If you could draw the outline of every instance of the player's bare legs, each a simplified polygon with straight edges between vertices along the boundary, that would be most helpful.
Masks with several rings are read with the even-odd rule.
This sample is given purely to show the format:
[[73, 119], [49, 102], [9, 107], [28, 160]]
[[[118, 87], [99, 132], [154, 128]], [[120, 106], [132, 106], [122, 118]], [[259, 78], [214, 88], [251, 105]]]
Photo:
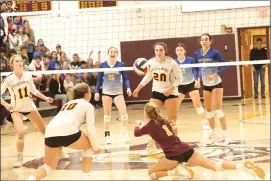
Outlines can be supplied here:
[[226, 120], [224, 114], [222, 110], [222, 106], [223, 92], [223, 88], [216, 88], [212, 91], [214, 102], [214, 106], [215, 112], [214, 110], [215, 116], [218, 120], [219, 119], [221, 126], [223, 130], [223, 132], [221, 142], [224, 145], [228, 145], [230, 142], [231, 141], [227, 131], [227, 127]]
[[123, 138], [125, 142], [127, 142], [129, 138], [128, 135], [127, 125], [128, 123], [128, 116], [125, 102], [124, 97], [123, 95], [120, 95], [114, 98], [114, 102], [119, 112], [121, 121], [122, 122], [121, 129], [121, 133]]
[[162, 158], [149, 169], [148, 174], [152, 180], [155, 180], [162, 177], [169, 176], [187, 176], [191, 178], [194, 174], [192, 170], [186, 167], [184, 169], [181, 165], [180, 166], [178, 161], [166, 159], [167, 158]]
[[[158, 153], [157, 152], [157, 150], [155, 142], [150, 136], [147, 144], [146, 151], [142, 153], [141, 152], [141, 156], [148, 156], [154, 154]], [[160, 100], [159, 99], [155, 99], [151, 98], [150, 101], [151, 102], [157, 105], [157, 106], [159, 110], [160, 111], [164, 103]]]
[[177, 121], [176, 123], [177, 117], [178, 107], [177, 102], [178, 98], [170, 98], [165, 101], [165, 107], [167, 112], [168, 118], [169, 121], [173, 129], [173, 132], [177, 137], [178, 135]]
[[23, 159], [24, 143], [25, 132], [24, 132], [23, 115], [21, 113], [17, 112], [13, 112], [12, 114], [11, 112], [12, 121], [13, 119], [13, 124], [17, 134], [16, 139], [17, 139], [16, 141], [18, 156], [17, 162], [13, 165], [13, 168], [19, 168], [21, 167], [23, 163]]
[[108, 96], [103, 95], [102, 98], [103, 105], [104, 111], [104, 124], [105, 140], [105, 144], [111, 144], [110, 133], [110, 128], [111, 114], [112, 102], [112, 98]]
[[240, 170], [247, 171], [250, 173], [255, 174], [259, 177], [262, 178], [266, 177], [265, 176], [265, 174], [263, 170], [259, 167], [255, 165], [251, 162], [250, 161], [246, 161], [244, 164], [240, 163], [236, 163], [228, 161], [224, 161], [218, 162], [211, 160], [207, 158], [203, 155], [195, 151], [188, 161], [187, 163], [191, 164], [192, 165], [199, 166], [215, 171], [231, 170], [235, 170], [242, 171]]

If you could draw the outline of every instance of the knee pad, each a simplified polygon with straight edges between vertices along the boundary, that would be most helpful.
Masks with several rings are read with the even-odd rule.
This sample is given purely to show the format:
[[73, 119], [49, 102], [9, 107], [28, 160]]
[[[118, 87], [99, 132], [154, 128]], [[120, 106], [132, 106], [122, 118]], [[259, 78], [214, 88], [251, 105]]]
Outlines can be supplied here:
[[157, 178], [155, 172], [149, 175], [151, 179], [152, 180], [156, 180]]
[[218, 161], [220, 162], [215, 162], [215, 171], [223, 171], [224, 170], [222, 166], [223, 162], [224, 161]]
[[111, 116], [109, 115], [104, 115], [104, 122], [105, 122], [109, 123], [111, 119]]
[[224, 115], [224, 114], [222, 110], [215, 110], [215, 117], [219, 119], [225, 116]]
[[206, 112], [206, 118], [210, 119], [213, 118], [214, 118], [214, 112]]
[[120, 115], [120, 117], [121, 121], [126, 120], [128, 120], [128, 114], [123, 114], [125, 115]]
[[41, 167], [45, 169], [47, 175], [50, 175], [52, 173], [53, 169], [49, 166], [46, 164], [45, 164]]
[[203, 114], [204, 112], [204, 110], [202, 106], [198, 108], [196, 108], [197, 115], [198, 114]]
[[92, 148], [88, 148], [90, 149], [83, 150], [82, 153], [82, 157], [93, 157], [93, 152]]
[[24, 143], [24, 133], [20, 135], [18, 133], [16, 139], [18, 143]]

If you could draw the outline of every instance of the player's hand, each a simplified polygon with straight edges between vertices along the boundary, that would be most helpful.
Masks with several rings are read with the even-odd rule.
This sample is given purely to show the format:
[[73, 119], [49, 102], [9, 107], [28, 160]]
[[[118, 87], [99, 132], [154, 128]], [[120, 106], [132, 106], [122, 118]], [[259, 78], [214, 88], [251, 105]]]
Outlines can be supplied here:
[[200, 88], [200, 86], [201, 88], [200, 81], [196, 80], [194, 86], [196, 88]]
[[96, 100], [94, 101], [99, 101], [100, 97], [99, 93], [95, 93], [94, 99]]
[[52, 103], [53, 101], [54, 100], [50, 97], [46, 97], [46, 100], [44, 100], [48, 103]]
[[167, 97], [171, 94], [174, 89], [174, 87], [169, 87], [171, 88], [166, 89], [164, 93], [165, 96]]
[[214, 80], [218, 75], [216, 72], [215, 74], [209, 75], [208, 76], [208, 80]]
[[13, 108], [14, 107], [10, 104], [8, 104], [4, 107], [9, 111], [11, 111]]
[[135, 89], [133, 92], [133, 97], [137, 98], [138, 97], [139, 89]]
[[97, 149], [99, 150], [94, 151], [95, 156], [97, 154], [101, 154], [101, 149]]
[[129, 97], [133, 94], [132, 93], [130, 88], [127, 88], [127, 94]]

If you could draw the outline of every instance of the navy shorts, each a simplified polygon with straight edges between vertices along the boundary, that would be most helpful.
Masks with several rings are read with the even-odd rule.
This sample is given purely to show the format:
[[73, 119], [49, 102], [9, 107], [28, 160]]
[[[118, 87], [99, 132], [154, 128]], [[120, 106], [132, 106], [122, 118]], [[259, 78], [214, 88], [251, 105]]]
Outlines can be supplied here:
[[212, 92], [213, 89], [220, 88], [224, 88], [222, 86], [222, 82], [218, 84], [213, 86], [205, 86], [204, 85], [203, 90], [207, 91]]
[[60, 136], [45, 138], [45, 145], [52, 148], [60, 147], [61, 146], [66, 147], [77, 141], [81, 136], [81, 131], [80, 129], [77, 133], [70, 135], [64, 136]]
[[178, 88], [178, 92], [184, 94], [190, 93], [191, 92], [195, 90], [199, 90], [194, 87], [195, 85], [195, 81], [191, 83], [186, 85], [179, 85]]

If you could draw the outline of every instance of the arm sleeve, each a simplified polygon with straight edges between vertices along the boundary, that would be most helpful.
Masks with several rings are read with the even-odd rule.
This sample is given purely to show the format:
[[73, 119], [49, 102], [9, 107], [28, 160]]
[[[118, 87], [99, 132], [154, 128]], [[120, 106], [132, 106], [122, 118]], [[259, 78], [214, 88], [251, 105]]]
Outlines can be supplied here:
[[[200, 72], [200, 67], [194, 67], [193, 70], [194, 68], [193, 74], [194, 72], [194, 78], [197, 80], [199, 78]], [[192, 64], [197, 64], [197, 61], [196, 60], [192, 58]]]
[[148, 130], [148, 124], [145, 125], [141, 128], [140, 129], [137, 125], [134, 129], [134, 135], [135, 137], [139, 137], [149, 133]]
[[180, 85], [182, 83], [183, 77], [182, 73], [180, 68], [176, 62], [171, 62], [173, 63], [173, 67], [172, 71], [173, 75], [175, 78], [173, 82], [172, 81], [172, 86], [176, 87]]
[[30, 92], [35, 95], [39, 92], [36, 88], [34, 84], [32, 76], [30, 74]]
[[[102, 79], [104, 75], [104, 73], [103, 72], [99, 72], [98, 74], [96, 86], [96, 91], [94, 92], [99, 93], [100, 91], [100, 87], [102, 83]], [[100, 68], [102, 68], [101, 65]]]
[[152, 76], [150, 71], [147, 72], [147, 73], [141, 81], [140, 83], [143, 87], [147, 84], [152, 80]]
[[[130, 88], [130, 83], [128, 77], [127, 71], [121, 71], [122, 76], [124, 84], [126, 88]], [[124, 63], [123, 66], [121, 67], [124, 67]]]
[[[215, 57], [215, 59], [219, 62], [225, 62], [225, 61], [220, 52], [217, 51]], [[226, 70], [227, 70], [228, 67], [226, 66], [221, 66], [217, 73], [220, 75], [222, 73]]]
[[99, 146], [97, 141], [98, 139], [96, 133], [95, 122], [94, 107], [89, 104], [88, 108], [87, 106], [86, 117], [86, 121], [87, 135], [92, 146], [95, 151], [99, 149]]

